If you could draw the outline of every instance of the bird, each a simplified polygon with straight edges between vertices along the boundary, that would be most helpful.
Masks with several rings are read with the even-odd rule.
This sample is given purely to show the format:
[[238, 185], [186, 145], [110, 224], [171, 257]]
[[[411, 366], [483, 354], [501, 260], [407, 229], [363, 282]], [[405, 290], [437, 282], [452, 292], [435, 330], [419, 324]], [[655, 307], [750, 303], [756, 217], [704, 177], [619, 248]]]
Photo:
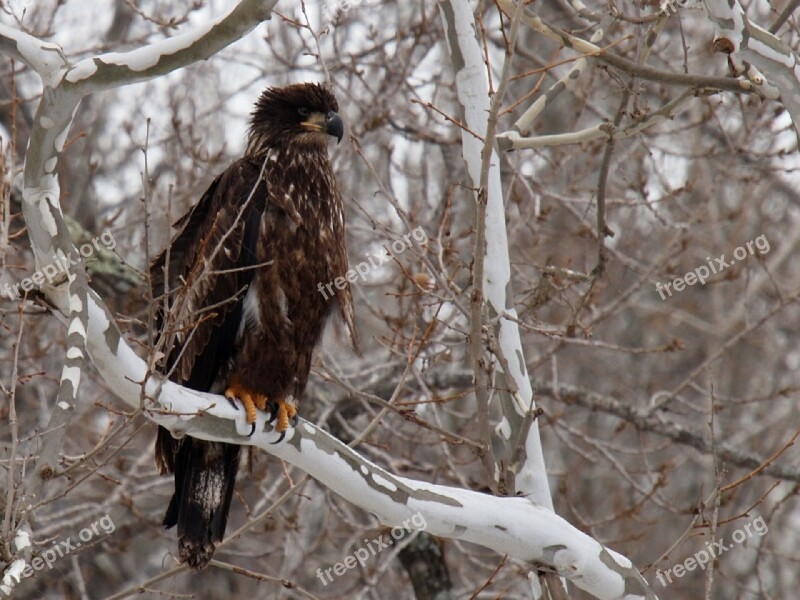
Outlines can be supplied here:
[[[328, 153], [330, 136], [341, 142], [345, 129], [334, 93], [323, 83], [302, 83], [264, 89], [252, 109], [245, 153], [217, 176], [198, 202], [174, 224], [176, 232], [169, 246], [155, 258], [150, 268], [161, 367], [170, 380], [194, 390], [225, 395], [236, 408], [242, 407], [253, 434], [258, 410], [267, 412], [281, 439], [297, 418], [297, 409], [309, 377], [312, 354], [336, 305], [347, 327], [354, 350], [358, 348], [352, 294], [347, 280], [330, 296], [318, 293], [317, 284], [342, 280], [348, 270], [343, 203]], [[177, 525], [179, 561], [198, 571], [206, 567], [224, 536], [241, 454], [241, 445], [172, 436], [169, 430], [159, 426], [155, 444], [155, 462], [160, 475], [174, 474], [175, 488], [162, 523], [167, 529]]]

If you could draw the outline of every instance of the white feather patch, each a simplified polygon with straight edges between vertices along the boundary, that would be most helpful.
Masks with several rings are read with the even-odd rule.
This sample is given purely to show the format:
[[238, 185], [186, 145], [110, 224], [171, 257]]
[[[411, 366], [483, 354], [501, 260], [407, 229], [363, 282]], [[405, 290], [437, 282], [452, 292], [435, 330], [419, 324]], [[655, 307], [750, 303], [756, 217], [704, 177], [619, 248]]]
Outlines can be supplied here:
[[236, 338], [237, 343], [240, 341], [246, 327], [249, 330], [259, 333], [262, 331], [262, 324], [260, 316], [260, 305], [256, 289], [256, 281], [252, 282], [244, 298], [242, 316]]
[[282, 318], [288, 323], [292, 323], [288, 317], [288, 300], [282, 288], [278, 289], [279, 306]]

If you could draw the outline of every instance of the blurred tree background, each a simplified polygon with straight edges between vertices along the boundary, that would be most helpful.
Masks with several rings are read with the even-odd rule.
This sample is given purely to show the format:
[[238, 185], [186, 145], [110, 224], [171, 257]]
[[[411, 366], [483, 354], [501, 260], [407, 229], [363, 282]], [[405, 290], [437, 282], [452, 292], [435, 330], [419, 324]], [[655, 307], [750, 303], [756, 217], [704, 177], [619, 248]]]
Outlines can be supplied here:
[[[516, 308], [529, 372], [534, 379], [545, 457], [557, 514], [632, 560], [662, 598], [699, 598], [706, 573], [697, 569], [663, 586], [656, 576], [708, 546], [762, 516], [769, 530], [736, 543], [715, 565], [713, 598], [790, 598], [798, 584], [797, 449], [800, 351], [791, 340], [800, 338], [800, 265], [791, 262], [800, 242], [800, 201], [796, 135], [781, 103], [727, 91], [691, 95], [673, 117], [609, 146], [605, 139], [504, 152], [502, 169]], [[463, 164], [454, 78], [436, 2], [324, 2], [279, 2], [274, 18], [210, 59], [153, 81], [93, 95], [82, 101], [58, 168], [63, 204], [79, 244], [110, 232], [118, 262], [98, 252], [88, 264], [91, 281], [143, 355], [148, 344], [146, 264], [170, 238], [170, 225], [194, 203], [217, 174], [243, 151], [250, 107], [264, 86], [331, 78], [348, 132], [330, 154], [347, 207], [348, 247], [352, 267], [409, 233], [397, 211], [428, 236], [423, 248], [406, 248], [353, 286], [364, 355], [351, 354], [341, 324], [333, 320], [316, 358], [301, 414], [348, 443], [382, 409], [375, 396], [395, 405], [359, 449], [372, 460], [403, 476], [480, 490], [493, 487], [475, 451], [477, 427], [467, 340], [475, 207]], [[9, 461], [11, 434], [3, 427], [0, 484], [5, 558], [17, 523], [29, 522], [36, 548], [69, 538], [107, 514], [116, 526], [18, 586], [16, 598], [119, 598], [140, 593], [163, 598], [417, 597], [407, 554], [415, 551], [442, 567], [436, 576], [453, 597], [529, 598], [531, 566], [463, 542], [442, 539], [421, 549], [394, 547], [325, 586], [316, 575], [381, 533], [370, 516], [310, 480], [288, 498], [280, 498], [304, 473], [259, 453], [238, 483], [227, 533], [239, 532], [215, 556], [247, 572], [212, 568], [196, 575], [175, 566], [175, 534], [160, 525], [174, 483], [157, 475], [151, 456], [156, 426], [139, 416], [132, 419], [88, 363], [82, 382], [80, 407], [55, 434], [64, 436], [56, 474], [32, 499], [30, 475], [51, 423], [67, 331], [33, 295], [25, 302], [0, 295], [0, 417], [8, 420], [13, 393], [20, 436], [14, 464]], [[528, 4], [537, 16], [586, 40], [602, 27], [607, 51], [664, 72], [729, 77], [727, 56], [712, 49], [714, 32], [701, 3], [690, 2], [665, 19], [653, 1], [559, 2]], [[231, 2], [156, 0], [20, 0], [0, 3], [1, 21], [61, 46], [70, 58], [131, 49], [204, 23], [230, 9]], [[546, 108], [532, 129], [534, 135], [567, 134], [603, 123], [629, 124], [661, 108], [688, 88], [641, 78], [589, 57], [587, 65]], [[2, 128], [2, 237], [0, 241], [0, 289], [30, 276], [35, 270], [15, 188], [41, 86], [27, 67], [0, 56], [0, 124]], [[573, 69], [578, 54], [522, 25], [499, 127], [504, 132], [544, 92]], [[497, 84], [510, 25], [493, 1], [475, 4], [492, 79]], [[742, 2], [750, 21], [770, 28], [786, 1]], [[682, 290], [674, 281], [721, 256], [731, 265]], [[597, 190], [605, 201], [607, 262], [598, 270]], [[790, 18], [776, 32], [796, 53], [800, 42], [797, 23]]]

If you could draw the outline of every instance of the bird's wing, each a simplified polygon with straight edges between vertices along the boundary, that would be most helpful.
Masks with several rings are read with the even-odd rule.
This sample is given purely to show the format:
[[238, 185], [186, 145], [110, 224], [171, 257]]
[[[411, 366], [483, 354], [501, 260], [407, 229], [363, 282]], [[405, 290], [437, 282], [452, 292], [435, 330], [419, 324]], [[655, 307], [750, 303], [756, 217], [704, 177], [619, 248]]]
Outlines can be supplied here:
[[258, 267], [256, 263], [256, 246], [261, 218], [265, 208], [267, 193], [266, 183], [261, 179], [262, 161], [242, 159], [233, 164], [214, 181], [196, 206], [177, 222], [179, 232], [169, 248], [156, 259], [151, 270], [154, 297], [160, 298], [159, 325], [167, 361], [167, 371], [173, 369], [171, 379], [197, 390], [209, 391], [220, 369], [230, 358], [240, 324], [244, 294]]

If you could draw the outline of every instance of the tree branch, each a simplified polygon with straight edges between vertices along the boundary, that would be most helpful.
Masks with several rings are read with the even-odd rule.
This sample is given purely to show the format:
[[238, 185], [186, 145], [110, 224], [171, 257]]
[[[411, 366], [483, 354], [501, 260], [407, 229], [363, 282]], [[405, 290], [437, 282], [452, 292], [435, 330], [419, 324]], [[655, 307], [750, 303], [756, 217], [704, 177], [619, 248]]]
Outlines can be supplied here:
[[[680, 85], [698, 88], [710, 88], [741, 93], [755, 93], [766, 97], [766, 93], [752, 81], [743, 77], [736, 78], [695, 75], [658, 70], [635, 62], [610, 52], [592, 43], [570, 34], [544, 21], [537, 16], [525, 11], [521, 19], [533, 29], [548, 38], [591, 58], [615, 67], [630, 75], [670, 85]], [[514, 0], [498, 0], [501, 7], [509, 14], [514, 14]]]
[[[128, 53], [110, 54], [80, 62], [74, 69], [58, 46], [44, 42], [0, 23], [0, 51], [29, 65], [42, 79], [43, 92], [33, 124], [23, 171], [22, 209], [38, 271], [56, 257], [71, 265], [66, 259], [76, 254], [60, 205], [60, 190], [56, 173], [57, 164], [78, 104], [82, 96], [93, 91], [152, 78], [209, 56], [241, 37], [268, 16], [277, 0], [243, 0], [228, 15], [205, 27]], [[98, 351], [92, 358], [107, 356], [110, 347], [127, 349], [126, 358], [142, 362], [122, 340], [120, 333], [99, 297], [89, 289], [83, 264], [78, 263], [74, 268], [41, 285], [44, 294], [69, 321], [66, 353], [56, 402], [60, 409], [74, 407], [77, 398], [85, 349]], [[87, 334], [99, 317], [109, 326], [102, 341], [87, 339]], [[61, 438], [55, 438], [49, 453], [57, 453]], [[8, 515], [13, 514], [13, 504], [8, 504]], [[117, 375], [129, 382], [121, 370]], [[94, 321], [89, 314], [93, 308]]]
[[[798, 59], [790, 47], [772, 33], [750, 22], [738, 1], [728, 0], [704, 0], [709, 18], [715, 25], [717, 37], [713, 46], [728, 54], [733, 63], [752, 81], [764, 90], [772, 90], [767, 96], [774, 99], [779, 97], [790, 115], [800, 144], [800, 81], [797, 74], [798, 68]], [[725, 40], [726, 44], [717, 44], [721, 40]]]
[[[42, 287], [46, 297], [70, 322], [70, 332], [85, 338], [87, 352], [107, 385], [129, 406], [142, 409], [149, 419], [173, 431], [200, 438], [256, 446], [306, 471], [332, 490], [375, 515], [385, 524], [397, 524], [418, 512], [425, 516], [429, 534], [469, 541], [552, 569], [600, 599], [655, 598], [648, 585], [627, 559], [606, 548], [559, 517], [547, 506], [538, 505], [527, 498], [499, 498], [478, 492], [417, 481], [393, 475], [306, 421], [301, 421], [280, 445], [271, 445], [278, 438], [263, 413], [257, 415], [256, 433], [250, 438], [244, 412], [233, 407], [224, 397], [192, 391], [149, 372], [146, 364], [127, 343], [99, 296], [89, 289], [84, 278], [73, 275]], [[23, 209], [38, 267], [46, 262], [54, 249], [65, 254], [73, 249], [61, 211], [55, 169], [74, 111], [81, 96], [92, 91], [154, 77], [209, 55], [256, 25], [251, 19], [263, 17], [274, 3], [245, 0], [230, 14], [238, 14], [244, 19], [228, 27], [211, 26], [180, 37], [179, 42], [156, 43], [154, 53], [145, 49], [89, 59], [72, 69], [53, 87], [46, 87], [36, 115], [24, 172]], [[526, 484], [525, 491], [550, 501], [543, 465], [534, 486]], [[493, 220], [502, 217], [502, 198], [492, 200], [500, 204], [491, 211]], [[69, 338], [69, 348], [77, 348], [82, 340]], [[34, 53], [31, 59], [42, 68], [41, 57]], [[65, 380], [76, 386], [78, 380], [65, 375]], [[502, 218], [495, 226], [504, 231]], [[518, 383], [531, 386], [526, 377]], [[540, 445], [535, 455], [541, 460]]]
[[61, 48], [56, 44], [45, 42], [31, 35], [0, 22], [0, 53], [23, 62], [37, 72], [46, 85], [54, 84], [59, 79], [58, 72], [68, 66], [67, 60]]
[[197, 29], [127, 52], [113, 52], [82, 60], [65, 73], [65, 82], [79, 87], [84, 94], [147, 80], [158, 77], [185, 66], [208, 58], [245, 35], [262, 22], [269, 19], [277, 0], [242, 0], [230, 13]]
[[[495, 102], [490, 107], [489, 84], [483, 57], [476, 36], [475, 24], [470, 7], [466, 2], [442, 0], [439, 5], [449, 51], [454, 68], [459, 107], [468, 128], [479, 133], [485, 143], [462, 130], [462, 151], [468, 174], [476, 194], [476, 240], [475, 263], [473, 270], [474, 300], [470, 338], [477, 394], [481, 394], [486, 383], [480, 381], [489, 365], [495, 369], [501, 383], [494, 386], [500, 397], [503, 419], [498, 428], [498, 436], [505, 448], [506, 459], [518, 450], [512, 447], [522, 443], [518, 465], [504, 465], [516, 473], [514, 485], [517, 491], [541, 505], [552, 508], [538, 425], [534, 419], [526, 419], [527, 412], [535, 410], [532, 387], [525, 363], [518, 326], [513, 320], [497, 316], [507, 312], [516, 315], [513, 307], [509, 251], [500, 173], [500, 159], [495, 147], [495, 128], [502, 98], [503, 79], [507, 80], [510, 70], [504, 72]], [[497, 342], [494, 364], [481, 364], [477, 359], [485, 360], [483, 328], [490, 326], [482, 321], [484, 307], [488, 308], [495, 328], [493, 334]], [[520, 431], [524, 424], [529, 429]], [[479, 417], [488, 419], [488, 414]]]

